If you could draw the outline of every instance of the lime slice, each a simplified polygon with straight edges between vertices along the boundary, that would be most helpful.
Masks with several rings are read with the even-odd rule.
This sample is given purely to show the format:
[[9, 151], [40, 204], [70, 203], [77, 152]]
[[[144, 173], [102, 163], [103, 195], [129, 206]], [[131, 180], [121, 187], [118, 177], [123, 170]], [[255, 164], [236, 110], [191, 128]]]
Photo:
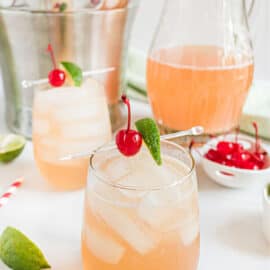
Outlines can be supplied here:
[[0, 136], [0, 162], [7, 163], [12, 161], [20, 155], [23, 150], [26, 143], [26, 141], [24, 137], [17, 135], [13, 134], [9, 134], [9, 135]]
[[160, 135], [159, 130], [154, 120], [150, 118], [143, 118], [145, 119], [138, 120], [135, 124], [137, 129], [142, 135], [143, 139], [151, 154], [154, 159], [158, 165], [161, 165], [162, 163], [160, 145]]
[[71, 79], [74, 85], [77, 87], [81, 86], [83, 80], [83, 76], [81, 68], [75, 64], [70, 62], [61, 62], [61, 64], [64, 70], [66, 71], [67, 75], [67, 79]]
[[267, 192], [269, 198], [270, 196], [270, 184], [268, 184], [267, 188]]
[[7, 227], [2, 234], [0, 238], [0, 257], [3, 262], [9, 267], [14, 270], [34, 270], [47, 269], [51, 267], [46, 260], [44, 256], [38, 247], [22, 233], [14, 228], [10, 227]]

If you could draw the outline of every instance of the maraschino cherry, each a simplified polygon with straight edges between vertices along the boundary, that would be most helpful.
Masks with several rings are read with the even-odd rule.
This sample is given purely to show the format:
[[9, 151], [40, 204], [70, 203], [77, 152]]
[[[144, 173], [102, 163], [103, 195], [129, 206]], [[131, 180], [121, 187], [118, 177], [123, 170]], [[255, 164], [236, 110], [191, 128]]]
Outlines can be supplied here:
[[120, 152], [124, 155], [128, 157], [136, 155], [139, 151], [142, 145], [142, 136], [138, 131], [130, 129], [131, 121], [131, 111], [129, 99], [124, 95], [122, 97], [122, 101], [127, 105], [128, 111], [128, 120], [127, 129], [120, 130], [117, 134], [116, 137], [116, 144]]
[[66, 75], [64, 71], [60, 69], [57, 68], [56, 62], [53, 49], [51, 45], [52, 44], [49, 44], [47, 49], [50, 54], [51, 58], [54, 67], [53, 71], [52, 69], [48, 75], [49, 82], [52, 86], [56, 87], [60, 87], [65, 83]]
[[244, 169], [255, 170], [259, 170], [267, 167], [268, 163], [267, 152], [261, 150], [258, 132], [258, 127], [256, 123], [253, 123], [253, 128], [254, 126], [256, 136], [255, 139], [255, 144], [253, 148], [249, 149], [244, 149], [243, 145], [238, 142], [238, 133], [236, 136], [235, 142], [227, 141], [221, 141], [217, 144], [216, 149], [210, 149], [205, 155], [206, 158], [210, 160], [227, 166], [239, 168]]
[[61, 2], [63, 3], [57, 2], [53, 7], [53, 8], [58, 10], [60, 12], [64, 12], [67, 8], [68, 6], [66, 2]]
[[255, 147], [255, 152], [253, 156], [254, 160], [255, 160], [259, 163], [263, 163], [260, 165], [267, 163], [267, 159], [268, 153], [266, 151], [262, 151], [261, 147], [260, 146], [260, 141], [259, 136], [258, 127], [257, 123], [254, 122], [253, 124], [255, 131], [256, 140]]

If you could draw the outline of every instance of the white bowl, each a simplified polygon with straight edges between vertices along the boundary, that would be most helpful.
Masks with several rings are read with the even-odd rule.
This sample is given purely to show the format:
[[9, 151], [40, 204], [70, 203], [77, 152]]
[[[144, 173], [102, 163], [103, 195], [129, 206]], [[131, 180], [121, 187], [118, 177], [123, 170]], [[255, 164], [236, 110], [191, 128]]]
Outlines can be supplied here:
[[[252, 170], [242, 169], [226, 166], [212, 161], [208, 159], [204, 156], [210, 148], [215, 148], [218, 142], [223, 140], [230, 141], [235, 141], [235, 135], [228, 135], [226, 136], [222, 136], [212, 139], [199, 150], [198, 150], [202, 158], [202, 165], [205, 171], [210, 178], [217, 183], [223, 186], [231, 188], [247, 188], [259, 182], [267, 181], [270, 177], [270, 168], [259, 170]], [[239, 135], [238, 141], [247, 149], [254, 143], [254, 139], [243, 135]], [[269, 147], [264, 144], [261, 144], [262, 148], [265, 149], [270, 154]]]
[[262, 221], [263, 231], [267, 240], [269, 243], [270, 245], [270, 198], [267, 193], [267, 186], [266, 186], [263, 193], [263, 206]]

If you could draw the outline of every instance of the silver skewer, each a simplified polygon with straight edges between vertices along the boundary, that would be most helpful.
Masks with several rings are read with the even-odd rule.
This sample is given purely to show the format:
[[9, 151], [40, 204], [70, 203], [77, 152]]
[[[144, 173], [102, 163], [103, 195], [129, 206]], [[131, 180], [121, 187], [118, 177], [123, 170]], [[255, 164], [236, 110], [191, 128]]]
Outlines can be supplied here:
[[[163, 140], [167, 140], [181, 137], [188, 136], [197, 136], [203, 134], [204, 130], [205, 129], [201, 126], [195, 126], [188, 130], [182, 131], [181, 131], [174, 133], [163, 135], [160, 138]], [[95, 150], [92, 151], [84, 152], [83, 153], [71, 154], [64, 157], [60, 158], [60, 161], [69, 161], [75, 159], [90, 157], [92, 155], [97, 151]], [[114, 142], [112, 142], [108, 144], [100, 149], [99, 151], [108, 151], [116, 149], [116, 146]]]
[[188, 130], [181, 131], [174, 133], [163, 135], [162, 134], [161, 139], [166, 140], [172, 139], [180, 137], [189, 136], [195, 136], [202, 135], [204, 131], [204, 128], [201, 126], [195, 126]]
[[[83, 77], [86, 77], [96, 75], [102, 74], [114, 71], [115, 69], [115, 67], [107, 67], [109, 68], [98, 69], [94, 70], [86, 71], [83, 72]], [[37, 85], [39, 85], [48, 83], [48, 79], [46, 78], [47, 79], [33, 80], [23, 80], [22, 83], [21, 82], [23, 88], [28, 88]]]

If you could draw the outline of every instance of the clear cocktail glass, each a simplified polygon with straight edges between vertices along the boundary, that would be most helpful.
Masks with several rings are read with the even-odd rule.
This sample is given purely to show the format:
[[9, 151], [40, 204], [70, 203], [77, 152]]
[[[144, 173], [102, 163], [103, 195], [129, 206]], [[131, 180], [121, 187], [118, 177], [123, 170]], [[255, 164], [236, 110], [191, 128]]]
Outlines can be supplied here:
[[197, 269], [199, 254], [199, 214], [198, 205], [197, 182], [194, 161], [190, 154], [183, 148], [173, 143], [166, 141], [161, 141], [161, 147], [163, 166], [157, 166], [147, 149], [143, 148], [138, 155], [128, 158], [119, 153], [117, 149], [100, 148], [91, 158], [88, 180], [85, 196], [84, 217], [82, 233], [83, 270], [110, 270], [114, 269], [121, 270], [151, 270], [162, 270], [166, 269], [175, 270], [193, 270]]
[[84, 158], [67, 161], [61, 161], [60, 158], [68, 154], [81, 152], [87, 149], [94, 149], [102, 145], [111, 140], [111, 128], [108, 108], [104, 88], [101, 84], [92, 79], [87, 79], [81, 87], [71, 87], [51, 88], [45, 84], [35, 91], [33, 111], [33, 136], [34, 154], [37, 166], [45, 179], [55, 188], [61, 190], [70, 190], [82, 188], [86, 185], [89, 158]]

